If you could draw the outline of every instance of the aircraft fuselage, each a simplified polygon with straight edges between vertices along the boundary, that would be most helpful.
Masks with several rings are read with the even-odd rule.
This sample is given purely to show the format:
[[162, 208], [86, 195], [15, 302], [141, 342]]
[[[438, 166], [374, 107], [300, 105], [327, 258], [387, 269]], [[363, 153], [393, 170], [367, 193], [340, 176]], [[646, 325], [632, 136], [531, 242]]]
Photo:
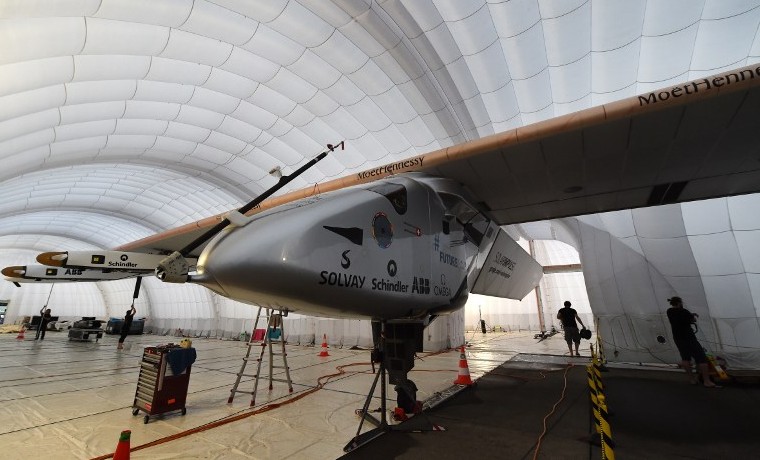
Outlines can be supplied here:
[[334, 317], [419, 318], [427, 314], [451, 312], [464, 305], [468, 292], [468, 271], [478, 253], [478, 245], [466, 237], [462, 224], [450, 212], [437, 192], [428, 184], [407, 176], [398, 176], [378, 182], [305, 199], [259, 214], [242, 226], [227, 228], [207, 245], [198, 261], [197, 271], [189, 281], [203, 285], [227, 297], [244, 302], [276, 308]]

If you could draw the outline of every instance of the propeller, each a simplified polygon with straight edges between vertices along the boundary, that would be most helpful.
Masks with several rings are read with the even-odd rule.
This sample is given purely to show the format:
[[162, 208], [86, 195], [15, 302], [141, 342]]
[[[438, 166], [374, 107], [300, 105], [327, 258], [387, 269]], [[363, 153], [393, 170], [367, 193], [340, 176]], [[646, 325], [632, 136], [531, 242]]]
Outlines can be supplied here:
[[282, 175], [276, 184], [239, 209], [232, 212], [218, 223], [180, 250], [173, 253], [161, 261], [156, 269], [156, 276], [164, 282], [183, 283], [187, 281], [189, 269], [189, 265], [185, 259], [189, 254], [230, 224], [231, 215], [242, 216], [281, 189], [297, 177], [323, 159], [331, 152], [339, 148], [344, 150], [344, 140], [336, 144], [327, 144], [326, 149], [308, 162], [289, 175]]

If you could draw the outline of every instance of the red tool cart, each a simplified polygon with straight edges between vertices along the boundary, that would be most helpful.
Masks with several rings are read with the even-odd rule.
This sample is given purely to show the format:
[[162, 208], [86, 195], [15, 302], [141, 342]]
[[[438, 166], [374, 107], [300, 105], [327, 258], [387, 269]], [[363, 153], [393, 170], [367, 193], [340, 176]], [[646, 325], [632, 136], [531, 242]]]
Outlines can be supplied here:
[[133, 406], [132, 414], [136, 416], [141, 411], [145, 412], [144, 421], [147, 424], [151, 416], [173, 411], [181, 411], [182, 416], [186, 414], [185, 406], [189, 381], [191, 366], [197, 356], [194, 348], [183, 348], [177, 345], [170, 344], [165, 346], [146, 347], [143, 354]]

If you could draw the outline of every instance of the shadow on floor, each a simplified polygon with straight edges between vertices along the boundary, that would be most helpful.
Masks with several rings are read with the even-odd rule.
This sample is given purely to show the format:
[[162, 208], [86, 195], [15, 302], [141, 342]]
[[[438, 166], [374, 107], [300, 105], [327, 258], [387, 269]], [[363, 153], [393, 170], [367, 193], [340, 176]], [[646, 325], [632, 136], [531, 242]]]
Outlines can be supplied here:
[[[390, 432], [342, 457], [346, 459], [434, 459], [438, 460], [480, 458], [533, 459], [543, 427], [543, 420], [564, 393], [564, 397], [547, 421], [548, 432], [541, 441], [537, 459], [601, 459], [600, 448], [589, 443], [592, 427], [585, 363], [577, 360], [573, 365], [541, 364], [517, 357], [480, 378], [476, 384], [425, 414], [434, 423], [444, 426], [447, 431], [415, 433]], [[760, 384], [732, 382], [717, 390], [689, 385], [683, 373], [634, 369], [611, 369], [602, 376], [606, 391], [616, 457], [627, 459], [675, 458], [680, 459], [721, 459], [760, 458]]]

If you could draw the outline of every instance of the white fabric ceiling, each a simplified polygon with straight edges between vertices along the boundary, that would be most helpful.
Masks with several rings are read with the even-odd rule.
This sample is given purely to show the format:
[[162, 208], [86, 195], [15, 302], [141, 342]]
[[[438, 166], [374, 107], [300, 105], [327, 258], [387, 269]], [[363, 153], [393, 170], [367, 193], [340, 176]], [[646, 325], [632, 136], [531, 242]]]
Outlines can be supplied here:
[[[264, 190], [275, 181], [267, 173], [273, 166], [297, 166], [327, 144], [346, 139], [348, 149], [330, 157], [290, 185], [293, 189], [366, 168], [730, 68], [756, 62], [760, 53], [758, 1], [482, 1], [422, 1], [402, 2], [173, 0], [169, 1], [99, 0], [36, 2], [4, 1], [0, 9], [0, 158], [4, 166], [0, 174], [0, 216], [24, 212], [25, 219], [40, 211], [89, 209], [107, 219], [127, 218], [156, 231], [225, 210]], [[132, 240], [126, 235], [111, 246]]]
[[[273, 0], [254, 2], [239, 0], [6, 0], [0, 3], [0, 167], [0, 263], [27, 258], [34, 251], [114, 246], [235, 207], [275, 183], [268, 171], [278, 165], [290, 171], [331, 143], [346, 139], [346, 150], [328, 157], [289, 186], [293, 189], [476, 138], [721, 71], [760, 62], [760, 0], [514, 0], [510, 1], [454, 0], [375, 1]], [[734, 257], [718, 268], [700, 256], [716, 244], [727, 247], [721, 237], [688, 237], [683, 249], [696, 248], [692, 260], [658, 260], [665, 275], [737, 271]], [[658, 257], [657, 227], [626, 242], [633, 219], [625, 214], [607, 227], [640, 255]], [[683, 207], [683, 222], [708, 230], [720, 220], [703, 219], [700, 203]], [[757, 247], [737, 236], [738, 251]], [[205, 295], [187, 294], [200, 303]]]

